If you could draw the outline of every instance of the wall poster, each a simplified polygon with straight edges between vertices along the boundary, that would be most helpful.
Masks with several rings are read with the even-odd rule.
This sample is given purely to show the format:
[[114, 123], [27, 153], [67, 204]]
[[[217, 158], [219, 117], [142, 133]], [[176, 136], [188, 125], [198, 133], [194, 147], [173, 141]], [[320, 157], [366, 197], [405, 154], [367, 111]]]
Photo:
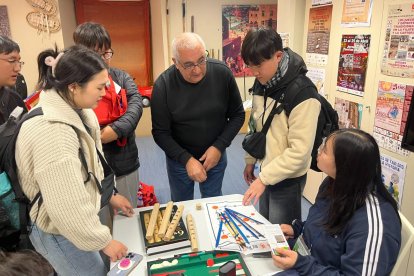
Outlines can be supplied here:
[[283, 48], [289, 47], [290, 41], [290, 37], [289, 33], [279, 33], [280, 37], [281, 36]]
[[372, 13], [372, 0], [348, 0], [343, 2], [343, 8], [341, 24], [344, 27], [366, 27], [370, 26], [371, 17]]
[[379, 146], [386, 149], [408, 157], [409, 151], [401, 148], [401, 143], [404, 132], [413, 91], [414, 86], [381, 81], [379, 82], [375, 113], [374, 130], [373, 135]]
[[248, 31], [252, 28], [264, 27], [276, 30], [277, 26], [277, 5], [222, 5], [222, 40], [223, 50], [222, 54], [223, 60], [232, 71], [235, 77], [253, 76], [251, 70], [245, 66], [241, 56], [241, 48], [244, 38]]
[[315, 85], [319, 93], [325, 97], [326, 97], [325, 90], [324, 91], [325, 77], [325, 69], [321, 68], [309, 67], [307, 67], [308, 71], [306, 74], [306, 75]]
[[11, 35], [9, 21], [7, 9], [7, 6], [1, 5], [0, 8], [0, 35], [4, 35], [8, 37], [11, 37]]
[[343, 35], [342, 37], [339, 61], [337, 83], [337, 90], [360, 96], [364, 96], [364, 90], [366, 73], [368, 61], [368, 55], [370, 43], [370, 35]]
[[404, 4], [389, 5], [384, 48], [381, 69], [381, 73], [387, 75], [408, 78], [414, 78], [414, 3], [406, 3]]
[[329, 45], [330, 34], [332, 14], [332, 5], [328, 5], [319, 7], [311, 8], [309, 14], [308, 31], [307, 38], [306, 61], [307, 64], [312, 64], [322, 66], [326, 66], [327, 64]]
[[332, 0], [312, 0], [312, 6], [316, 6], [325, 5], [332, 4]]
[[339, 127], [340, 129], [345, 128], [353, 128], [360, 129], [361, 125], [362, 113], [363, 109], [363, 105], [355, 102], [353, 102], [338, 98], [335, 98], [335, 104], [334, 109], [337, 111], [339, 119]]
[[406, 163], [387, 155], [381, 153], [381, 160], [382, 178], [383, 182], [386, 187], [388, 191], [396, 201], [398, 203], [398, 207], [400, 208], [402, 201], [404, 184], [407, 165]]

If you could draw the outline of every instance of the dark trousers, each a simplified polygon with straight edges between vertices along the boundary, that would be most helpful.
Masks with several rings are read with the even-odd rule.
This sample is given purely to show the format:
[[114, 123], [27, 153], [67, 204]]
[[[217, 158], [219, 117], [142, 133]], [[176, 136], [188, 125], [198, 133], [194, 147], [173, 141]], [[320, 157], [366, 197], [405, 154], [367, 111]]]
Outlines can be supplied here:
[[[189, 178], [186, 169], [184, 165], [177, 161], [171, 159], [166, 156], [167, 172], [169, 180], [171, 195], [171, 200], [175, 202], [179, 201], [190, 200], [194, 199], [194, 181]], [[225, 150], [222, 154], [221, 158], [216, 166], [210, 169], [207, 173], [207, 180], [199, 184], [200, 191], [202, 198], [220, 196], [222, 195], [222, 182], [224, 177], [224, 173], [227, 165], [227, 156]]]
[[301, 204], [302, 194], [306, 181], [306, 174], [301, 177], [286, 179], [274, 185], [268, 185], [260, 198], [259, 205], [259, 212], [273, 224], [290, 224], [295, 219], [301, 219]]

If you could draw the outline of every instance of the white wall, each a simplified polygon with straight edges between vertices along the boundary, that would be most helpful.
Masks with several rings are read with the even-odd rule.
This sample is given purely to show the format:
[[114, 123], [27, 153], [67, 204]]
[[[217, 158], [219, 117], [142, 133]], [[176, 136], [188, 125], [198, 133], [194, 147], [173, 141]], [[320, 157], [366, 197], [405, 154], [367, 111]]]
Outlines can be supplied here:
[[77, 24], [76, 25], [75, 9], [74, 2], [71, 0], [59, 0], [59, 6], [60, 14], [61, 23], [62, 29], [62, 35], [64, 49], [71, 46], [74, 45], [73, 38], [73, 33], [76, 28]]
[[168, 42], [167, 33], [166, 0], [150, 0], [151, 18], [151, 39], [153, 70], [153, 79], [155, 80], [157, 76], [161, 74], [169, 65], [168, 58]]

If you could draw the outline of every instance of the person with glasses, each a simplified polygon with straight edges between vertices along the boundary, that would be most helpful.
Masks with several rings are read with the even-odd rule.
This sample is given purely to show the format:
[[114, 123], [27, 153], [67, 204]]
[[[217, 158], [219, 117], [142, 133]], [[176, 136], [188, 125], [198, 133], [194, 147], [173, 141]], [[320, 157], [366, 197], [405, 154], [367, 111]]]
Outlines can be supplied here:
[[398, 257], [401, 244], [401, 221], [399, 216], [397, 203], [387, 190], [382, 180], [380, 152], [376, 140], [369, 134], [359, 129], [341, 129], [331, 134], [321, 146], [318, 152], [317, 163], [318, 168], [327, 175], [320, 187], [314, 205], [310, 208], [306, 221], [302, 222], [300, 217], [291, 224], [282, 224], [281, 228], [287, 238], [295, 239], [299, 238], [310, 252], [301, 254], [288, 249], [275, 249], [279, 255], [272, 255], [275, 265], [285, 270], [277, 275], [390, 275]]
[[[18, 107], [23, 109], [23, 113], [28, 112], [22, 99], [15, 90], [15, 85], [22, 67], [23, 63], [20, 56], [20, 48], [18, 44], [4, 35], [0, 35], [0, 124], [6, 123], [11, 113]], [[21, 240], [17, 232], [15, 231], [10, 231], [7, 234], [5, 229], [0, 238], [0, 247], [1, 247], [7, 250], [16, 250], [16, 247], [31, 247], [30, 243], [27, 239]], [[0, 185], [4, 187], [3, 183], [0, 183]]]
[[[243, 199], [243, 204], [249, 204], [253, 199], [255, 205], [260, 198], [259, 212], [272, 223], [289, 223], [294, 219], [301, 216], [301, 200], [307, 174], [311, 161], [311, 152], [313, 148], [319, 115], [321, 107], [315, 87], [306, 75], [307, 69], [302, 57], [288, 48], [283, 49], [281, 36], [274, 30], [261, 28], [250, 30], [247, 34], [242, 45], [241, 55], [245, 63], [251, 70], [256, 78], [252, 89], [253, 95], [253, 103], [250, 124], [254, 127], [253, 131], [261, 131], [273, 108], [281, 104], [282, 93], [291, 85], [296, 85], [300, 91], [289, 107], [291, 111], [289, 116], [283, 111], [273, 117], [266, 135], [266, 149], [265, 156], [259, 160], [247, 154], [245, 160], [246, 164], [243, 175], [248, 187]], [[260, 167], [258, 175], [253, 174], [255, 163], [259, 163]]]
[[24, 63], [21, 59], [20, 54], [20, 48], [18, 44], [4, 35], [0, 35], [0, 102], [1, 100], [0, 109], [0, 124], [2, 124], [6, 121], [13, 110], [18, 106], [23, 108], [24, 112], [28, 111], [27, 110], [23, 101], [21, 97], [17, 93], [14, 88], [20, 72]]
[[[117, 92], [121, 88], [126, 89], [127, 105], [127, 112], [118, 119], [101, 129], [101, 138], [106, 159], [116, 175], [117, 188], [120, 194], [129, 199], [134, 207], [137, 207], [137, 197], [139, 178], [138, 172], [139, 164], [138, 148], [135, 142], [135, 130], [142, 115], [143, 109], [142, 98], [134, 81], [129, 74], [122, 70], [113, 67], [109, 67], [109, 74], [114, 83]], [[78, 26], [73, 34], [75, 44], [84, 46], [98, 53], [108, 66], [114, 54], [111, 44], [111, 39], [109, 34], [102, 24], [91, 22], [86, 22]], [[121, 138], [126, 138], [126, 146], [119, 146], [116, 141]], [[108, 214], [106, 214], [105, 223], [112, 224]]]
[[179, 201], [194, 199], [194, 183], [198, 181], [202, 198], [222, 195], [222, 183], [227, 163], [226, 149], [230, 144], [244, 123], [244, 111], [240, 94], [232, 72], [223, 62], [208, 58], [205, 44], [201, 37], [194, 33], [181, 33], [172, 42], [172, 57], [173, 64], [158, 77], [154, 84], [151, 104], [152, 126], [152, 133], [155, 141], [166, 154], [166, 162], [172, 201]]

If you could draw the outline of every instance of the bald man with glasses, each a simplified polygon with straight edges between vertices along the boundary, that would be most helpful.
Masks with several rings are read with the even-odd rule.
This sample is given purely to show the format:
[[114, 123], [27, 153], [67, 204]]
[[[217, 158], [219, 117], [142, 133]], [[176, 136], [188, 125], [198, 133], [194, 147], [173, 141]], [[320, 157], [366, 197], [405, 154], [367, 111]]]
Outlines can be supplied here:
[[182, 33], [173, 40], [172, 46], [173, 64], [158, 77], [154, 85], [151, 104], [152, 124], [152, 133], [155, 141], [166, 154], [166, 162], [172, 201], [190, 200], [194, 198], [194, 185], [196, 181], [200, 184], [200, 190], [202, 198], [222, 195], [222, 183], [227, 163], [226, 149], [231, 143], [243, 124], [245, 115], [239, 91], [232, 73], [228, 67], [222, 62], [208, 58], [204, 41], [200, 36], [194, 33]]

